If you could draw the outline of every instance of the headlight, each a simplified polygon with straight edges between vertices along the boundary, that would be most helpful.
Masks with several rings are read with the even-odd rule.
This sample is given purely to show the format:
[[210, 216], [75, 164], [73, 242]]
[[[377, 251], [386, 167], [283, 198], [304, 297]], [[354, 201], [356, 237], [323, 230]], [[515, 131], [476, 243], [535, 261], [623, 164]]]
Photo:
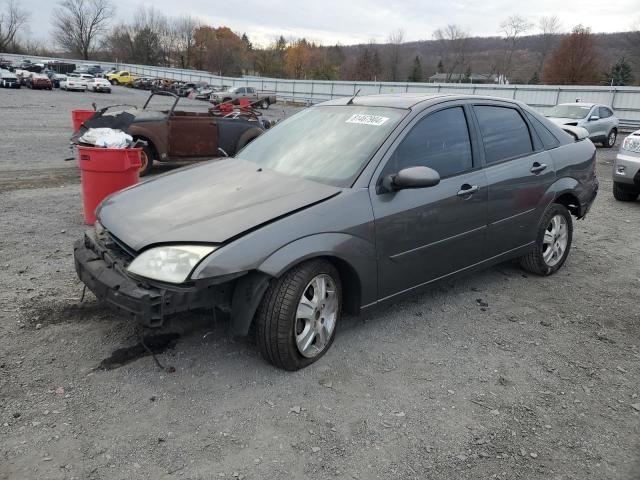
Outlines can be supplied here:
[[132, 273], [143, 277], [166, 282], [179, 284], [184, 282], [189, 276], [194, 267], [205, 257], [215, 250], [217, 247], [208, 246], [186, 245], [177, 245], [153, 248], [144, 252], [135, 258], [129, 266], [127, 270]]
[[625, 150], [640, 153], [640, 136], [636, 135], [632, 135], [625, 138], [622, 145], [622, 149]]

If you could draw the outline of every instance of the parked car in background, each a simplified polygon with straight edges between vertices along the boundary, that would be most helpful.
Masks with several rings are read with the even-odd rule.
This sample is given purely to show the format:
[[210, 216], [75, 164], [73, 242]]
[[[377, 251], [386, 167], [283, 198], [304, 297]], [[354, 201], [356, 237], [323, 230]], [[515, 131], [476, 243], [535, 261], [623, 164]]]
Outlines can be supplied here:
[[100, 92], [111, 93], [112, 87], [109, 81], [103, 78], [92, 78], [87, 80], [86, 85], [87, 83], [87, 90], [95, 92]]
[[4, 69], [0, 69], [0, 86], [3, 88], [15, 88], [19, 89], [21, 85], [16, 75], [8, 70]]
[[617, 137], [619, 121], [610, 107], [604, 105], [581, 102], [560, 104], [555, 107], [548, 113], [545, 116], [558, 125], [565, 125], [576, 126], [584, 128], [589, 132], [589, 138], [595, 143], [600, 143], [605, 147], [610, 148], [614, 146]]
[[53, 85], [51, 81], [47, 75], [42, 73], [33, 73], [27, 77], [26, 84], [27, 88], [36, 89], [44, 89], [51, 90], [53, 89]]
[[65, 80], [66, 80], [67, 76], [68, 75], [58, 73], [54, 73], [50, 78], [53, 84], [54, 89], [55, 88], [60, 88], [60, 83]]
[[270, 105], [276, 103], [276, 98], [275, 94], [266, 92], [259, 91], [252, 87], [232, 87], [227, 90], [213, 93], [210, 98], [210, 101], [215, 104], [229, 102], [237, 105], [241, 99], [248, 99], [252, 105], [261, 106], [259, 108], [268, 109]]
[[613, 194], [616, 199], [620, 201], [633, 201], [637, 199], [640, 194], [640, 130], [637, 130], [625, 138], [615, 159], [613, 173]]
[[106, 74], [105, 77], [112, 85], [127, 85], [131, 84], [138, 78], [127, 71], [116, 71], [118, 72], [110, 73]]
[[305, 109], [260, 136], [234, 157], [167, 174], [108, 197], [97, 210], [98, 226], [74, 245], [75, 265], [80, 278], [101, 300], [148, 326], [159, 326], [167, 316], [195, 308], [209, 308], [230, 315], [232, 333], [243, 335], [253, 332], [262, 356], [278, 367], [295, 371], [316, 361], [330, 348], [343, 313], [358, 314], [388, 304], [437, 282], [517, 257], [526, 271], [545, 276], [560, 270], [571, 250], [574, 218], [584, 218], [597, 194], [594, 143], [575, 139], [522, 103], [503, 99], [461, 95], [392, 94], [339, 99]]
[[133, 88], [138, 89], [146, 90], [150, 90], [152, 87], [153, 83], [155, 79], [151, 77], [143, 77], [135, 80], [132, 84]]
[[76, 74], [69, 74], [65, 80], [60, 81], [60, 89], [68, 91], [86, 91], [87, 87], [86, 79], [85, 81], [80, 75]]
[[177, 108], [180, 97], [168, 92], [155, 92], [150, 95], [142, 109], [112, 110], [108, 107], [99, 111], [89, 120], [85, 121], [80, 130], [80, 135], [89, 128], [106, 127], [117, 128], [129, 134], [134, 138], [146, 141], [147, 145], [143, 148], [142, 163], [140, 175], [145, 175], [151, 172], [154, 160], [163, 161], [193, 161], [209, 159], [223, 155], [233, 155], [261, 134], [266, 127], [260, 120], [258, 113], [250, 113], [246, 115], [223, 118], [213, 109], [203, 109], [203, 111], [188, 111]]

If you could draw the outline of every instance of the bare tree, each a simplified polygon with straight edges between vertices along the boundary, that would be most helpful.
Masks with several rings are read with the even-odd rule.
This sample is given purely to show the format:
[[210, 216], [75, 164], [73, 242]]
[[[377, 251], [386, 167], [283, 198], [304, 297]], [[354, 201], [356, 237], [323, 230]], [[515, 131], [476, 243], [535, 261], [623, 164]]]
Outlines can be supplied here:
[[113, 15], [114, 11], [110, 0], [62, 0], [53, 14], [53, 37], [59, 45], [68, 51], [81, 55], [83, 59], [88, 60], [93, 46], [101, 36], [107, 32], [108, 24]]
[[468, 51], [468, 40], [469, 36], [468, 32], [458, 25], [451, 24], [437, 30], [433, 34], [434, 39], [439, 42], [441, 48], [440, 59], [442, 63], [442, 67], [447, 75], [446, 81], [451, 83], [452, 77], [455, 73], [462, 73], [466, 63], [466, 59]]
[[176, 46], [179, 53], [179, 60], [182, 68], [187, 68], [191, 65], [192, 61], [194, 45], [194, 32], [200, 25], [199, 20], [191, 16], [183, 16], [175, 19], [172, 23], [172, 31], [176, 38]]
[[11, 47], [15, 45], [17, 35], [21, 29], [25, 26], [29, 18], [29, 14], [20, 8], [18, 4], [15, 0], [7, 0], [4, 10], [0, 12], [0, 52], [5, 52]]
[[500, 62], [496, 69], [499, 77], [509, 78], [512, 72], [512, 66], [513, 56], [517, 46], [519, 38], [525, 33], [531, 29], [533, 25], [525, 18], [519, 15], [513, 15], [502, 21], [500, 25], [500, 31], [504, 36], [504, 42], [505, 48]]
[[405, 33], [403, 29], [397, 29], [390, 34], [388, 38], [388, 67], [391, 81], [399, 81], [399, 69], [401, 45], [404, 41]]
[[558, 35], [562, 30], [561, 22], [557, 16], [542, 16], [539, 21], [538, 26], [541, 32], [541, 41], [539, 53], [540, 57], [538, 71], [541, 71], [544, 64], [549, 54], [550, 54], [558, 40]]

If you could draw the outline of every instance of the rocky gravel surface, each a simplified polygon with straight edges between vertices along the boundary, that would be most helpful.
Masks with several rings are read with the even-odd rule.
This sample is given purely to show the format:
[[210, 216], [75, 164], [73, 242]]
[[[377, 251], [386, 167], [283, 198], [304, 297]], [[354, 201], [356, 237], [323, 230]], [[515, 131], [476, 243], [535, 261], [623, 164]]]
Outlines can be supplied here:
[[[78, 172], [68, 147], [71, 108], [144, 101], [144, 93], [119, 88], [111, 95], [37, 91], [0, 91], [2, 120], [0, 154], [0, 479], [263, 479], [267, 478], [440, 479], [640, 479], [640, 203], [616, 203], [611, 194], [610, 170], [616, 150], [598, 149], [598, 173], [602, 189], [588, 218], [575, 224], [574, 247], [563, 270], [548, 279], [526, 274], [513, 262], [461, 279], [442, 283], [428, 292], [365, 317], [344, 318], [332, 349], [316, 365], [292, 374], [266, 365], [251, 343], [230, 337], [226, 324], [201, 313], [179, 316], [150, 341], [164, 370], [139, 346], [139, 331], [97, 302], [89, 292], [81, 303], [82, 287], [72, 267], [72, 243], [84, 230]], [[269, 115], [288, 115], [294, 109], [277, 107]]]

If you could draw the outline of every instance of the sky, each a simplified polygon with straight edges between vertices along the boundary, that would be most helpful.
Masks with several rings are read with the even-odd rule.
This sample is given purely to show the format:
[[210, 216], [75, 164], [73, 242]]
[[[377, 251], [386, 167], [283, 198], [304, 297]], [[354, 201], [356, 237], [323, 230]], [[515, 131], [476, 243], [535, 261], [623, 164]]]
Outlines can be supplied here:
[[[557, 15], [566, 32], [579, 23], [589, 27], [595, 32], [627, 31], [637, 24], [640, 29], [640, 11], [637, 0], [620, 0], [604, 2], [600, 0], [418, 0], [235, 0], [156, 0], [152, 2], [143, 0], [111, 0], [116, 8], [118, 21], [125, 21], [143, 6], [151, 6], [170, 16], [193, 15], [214, 26], [227, 26], [237, 33], [247, 33], [253, 42], [260, 45], [267, 45], [280, 35], [288, 39], [304, 37], [325, 45], [385, 42], [391, 31], [402, 29], [405, 33], [405, 41], [431, 40], [434, 30], [449, 24], [458, 24], [475, 36], [498, 36], [500, 21], [510, 15], [522, 15], [535, 24], [542, 16]], [[30, 36], [45, 43], [50, 40], [49, 31], [50, 16], [56, 5], [56, 1], [21, 0], [20, 4], [30, 13]], [[536, 33], [535, 27], [530, 33]]]

